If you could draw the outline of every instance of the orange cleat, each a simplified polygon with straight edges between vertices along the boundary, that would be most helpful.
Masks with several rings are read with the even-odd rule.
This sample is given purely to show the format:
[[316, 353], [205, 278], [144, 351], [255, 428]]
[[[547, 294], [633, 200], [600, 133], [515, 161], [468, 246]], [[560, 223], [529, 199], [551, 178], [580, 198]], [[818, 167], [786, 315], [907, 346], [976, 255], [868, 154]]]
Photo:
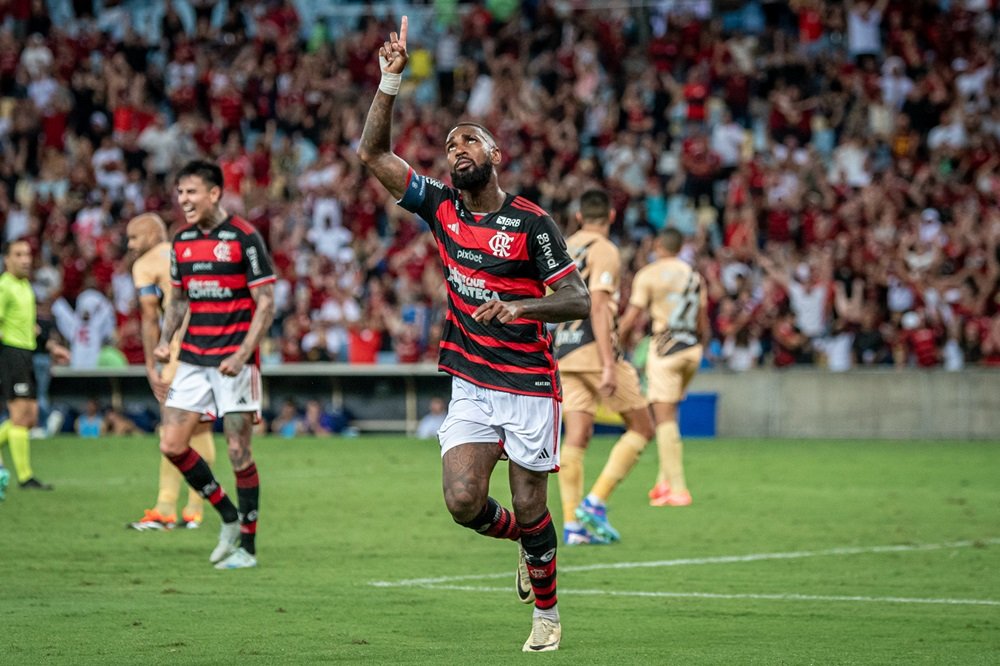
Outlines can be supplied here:
[[669, 485], [665, 482], [657, 483], [653, 488], [649, 490], [648, 495], [649, 499], [653, 499], [658, 496], [663, 495], [669, 494], [670, 490]]
[[668, 489], [666, 493], [658, 494], [650, 499], [650, 505], [658, 507], [665, 506], [681, 507], [692, 505], [692, 498], [690, 492], [686, 490], [682, 491], [671, 491]]
[[176, 523], [176, 515], [164, 516], [154, 509], [144, 510], [144, 515], [141, 520], [126, 524], [127, 528], [142, 531], [168, 530], [173, 528]]
[[186, 510], [182, 512], [182, 520], [177, 526], [189, 529], [195, 529], [199, 528], [203, 519], [202, 513], [187, 512]]

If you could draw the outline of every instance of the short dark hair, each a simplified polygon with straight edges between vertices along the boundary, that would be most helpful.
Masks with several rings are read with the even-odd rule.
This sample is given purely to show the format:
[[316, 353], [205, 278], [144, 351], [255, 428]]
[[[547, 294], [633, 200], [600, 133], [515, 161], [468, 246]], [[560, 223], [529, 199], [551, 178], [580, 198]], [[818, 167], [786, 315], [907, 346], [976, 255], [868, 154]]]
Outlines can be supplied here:
[[660, 235], [660, 241], [665, 250], [674, 254], [678, 254], [683, 246], [684, 237], [678, 229], [670, 227], [663, 230]]
[[459, 121], [448, 133], [449, 135], [456, 129], [461, 126], [472, 126], [481, 130], [488, 139], [492, 142], [494, 146], [498, 146], [498, 143], [491, 131], [484, 126], [474, 121]]
[[177, 172], [176, 181], [178, 182], [183, 178], [195, 176], [203, 180], [210, 187], [217, 187], [222, 188], [224, 185], [224, 178], [221, 168], [216, 164], [212, 162], [204, 160], [192, 160], [186, 164]]
[[610, 217], [611, 209], [611, 201], [609, 195], [603, 190], [594, 188], [586, 191], [581, 195], [579, 205], [580, 215], [587, 220], [595, 220], [606, 221]]
[[23, 243], [27, 244], [31, 247], [30, 241], [26, 238], [18, 238], [7, 242], [3, 244], [3, 249], [2, 256], [7, 257], [10, 253], [13, 247], [18, 244]]

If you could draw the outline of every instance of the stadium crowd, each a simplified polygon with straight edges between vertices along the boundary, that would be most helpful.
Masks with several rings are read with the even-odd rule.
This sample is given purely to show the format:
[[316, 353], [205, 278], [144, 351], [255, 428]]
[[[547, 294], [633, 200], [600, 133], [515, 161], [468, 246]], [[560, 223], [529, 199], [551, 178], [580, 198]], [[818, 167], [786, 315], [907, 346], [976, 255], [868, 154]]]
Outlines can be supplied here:
[[[613, 232], [631, 275], [649, 261], [652, 235], [669, 224], [687, 236], [683, 255], [708, 278], [713, 336], [706, 362], [731, 369], [816, 363], [837, 371], [867, 365], [959, 368], [1000, 364], [1000, 77], [997, 64], [999, 8], [996, 0], [807, 0], [736, 2], [661, 2], [587, 11], [580, 2], [436, 2], [410, 12], [410, 63], [398, 106], [395, 150], [424, 174], [448, 180], [442, 140], [457, 118], [474, 118], [494, 131], [503, 152], [502, 186], [541, 204], [569, 234], [575, 229], [574, 199], [591, 184], [610, 190], [618, 216]], [[302, 20], [301, 6], [286, 0], [134, 2], [105, 0], [97, 12], [90, 1], [0, 0], [0, 210], [5, 240], [29, 238], [36, 253], [35, 285], [40, 312], [71, 345], [75, 366], [143, 361], [124, 233], [125, 222], [141, 211], [158, 211], [176, 229], [171, 173], [191, 157], [218, 159], [225, 175], [224, 207], [247, 218], [266, 238], [279, 274], [276, 321], [262, 352], [264, 363], [337, 360], [354, 363], [434, 361], [444, 308], [446, 282], [425, 224], [397, 206], [362, 168], [354, 152], [379, 76], [376, 50], [399, 19], [376, 8]]]

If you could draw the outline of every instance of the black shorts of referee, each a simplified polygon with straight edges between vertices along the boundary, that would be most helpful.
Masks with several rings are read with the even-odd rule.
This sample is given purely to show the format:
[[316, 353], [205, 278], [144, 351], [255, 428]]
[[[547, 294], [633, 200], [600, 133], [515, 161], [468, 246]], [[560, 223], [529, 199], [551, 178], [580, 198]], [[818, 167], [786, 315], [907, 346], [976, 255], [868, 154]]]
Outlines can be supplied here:
[[33, 351], [0, 344], [0, 387], [6, 400], [23, 399], [37, 400], [37, 388], [34, 371], [33, 358]]

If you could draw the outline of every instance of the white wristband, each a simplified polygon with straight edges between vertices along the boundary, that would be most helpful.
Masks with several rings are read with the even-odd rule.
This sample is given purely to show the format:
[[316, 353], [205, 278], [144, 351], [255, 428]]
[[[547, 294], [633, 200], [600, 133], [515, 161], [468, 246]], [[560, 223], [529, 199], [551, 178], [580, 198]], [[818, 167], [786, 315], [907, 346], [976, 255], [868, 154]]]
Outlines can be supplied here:
[[383, 72], [379, 86], [379, 90], [386, 94], [393, 96], [397, 95], [399, 91], [401, 82], [401, 74], [398, 74]]
[[388, 95], [395, 96], [398, 94], [401, 82], [401, 74], [386, 72], [384, 68], [388, 65], [388, 61], [380, 55], [379, 58], [381, 73], [381, 80], [379, 86], [379, 90]]

